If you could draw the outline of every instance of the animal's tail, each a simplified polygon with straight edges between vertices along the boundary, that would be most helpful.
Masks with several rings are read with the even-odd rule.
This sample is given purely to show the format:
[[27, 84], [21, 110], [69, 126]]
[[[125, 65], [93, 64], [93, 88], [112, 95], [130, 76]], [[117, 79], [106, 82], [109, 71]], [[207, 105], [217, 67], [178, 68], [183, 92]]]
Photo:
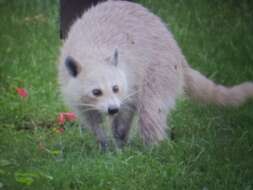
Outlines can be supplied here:
[[215, 83], [207, 78], [197, 71], [194, 70], [187, 65], [186, 64], [184, 68], [185, 88], [185, 93], [195, 100], [207, 103], [212, 103], [217, 105], [228, 106], [238, 106], [246, 102], [249, 98], [253, 98], [253, 83], [251, 82], [246, 82], [235, 86], [229, 87], [227, 87], [220, 85], [215, 84]]

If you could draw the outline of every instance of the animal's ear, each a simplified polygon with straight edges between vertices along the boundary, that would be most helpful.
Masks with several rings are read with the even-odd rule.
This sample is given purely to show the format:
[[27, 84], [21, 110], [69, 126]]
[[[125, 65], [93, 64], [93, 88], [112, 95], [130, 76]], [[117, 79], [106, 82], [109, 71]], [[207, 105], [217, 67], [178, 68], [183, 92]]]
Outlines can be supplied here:
[[65, 61], [65, 65], [70, 75], [74, 77], [78, 77], [76, 76], [80, 73], [81, 69], [81, 65], [70, 56], [66, 57]]
[[118, 51], [116, 48], [113, 56], [113, 61], [112, 62], [114, 66], [117, 66], [118, 64]]

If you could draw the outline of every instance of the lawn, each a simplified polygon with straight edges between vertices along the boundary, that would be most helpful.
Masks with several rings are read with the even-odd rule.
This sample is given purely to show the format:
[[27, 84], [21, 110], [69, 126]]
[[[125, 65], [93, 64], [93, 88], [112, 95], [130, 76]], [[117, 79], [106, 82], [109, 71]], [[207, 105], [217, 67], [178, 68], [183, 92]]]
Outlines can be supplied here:
[[[132, 132], [130, 142], [124, 149], [120, 150], [113, 148], [105, 153], [101, 153], [92, 135], [85, 131], [83, 135], [79, 133], [78, 122], [69, 122], [64, 125], [64, 132], [59, 131], [59, 126], [56, 120], [58, 113], [69, 110], [64, 106], [57, 84], [57, 59], [61, 42], [59, 38], [58, 7], [57, 1], [43, 0], [0, 0], [0, 55], [1, 59], [0, 68], [0, 189], [16, 190], [29, 189], [43, 190], [60, 189], [79, 189], [100, 190], [136, 189], [221, 190], [253, 190], [253, 105], [252, 101], [238, 108], [224, 108], [199, 104], [184, 98], [180, 99], [168, 122], [175, 134], [175, 139], [171, 141], [166, 141], [155, 147], [144, 147], [140, 142], [136, 130]], [[165, 22], [173, 33], [190, 64], [216, 82], [228, 85], [237, 84], [244, 81], [253, 79], [253, 2], [245, 0], [240, 1], [230, 0], [223, 1], [195, 0], [138, 0], [144, 5], [160, 16]], [[26, 89], [29, 95], [25, 98], [20, 97], [15, 90], [18, 86]]]

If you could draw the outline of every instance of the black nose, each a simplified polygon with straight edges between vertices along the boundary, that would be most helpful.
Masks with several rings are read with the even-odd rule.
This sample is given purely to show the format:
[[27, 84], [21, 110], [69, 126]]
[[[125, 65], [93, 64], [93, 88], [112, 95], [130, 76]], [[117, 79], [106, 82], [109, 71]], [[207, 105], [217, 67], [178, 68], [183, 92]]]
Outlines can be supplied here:
[[118, 113], [119, 109], [116, 107], [109, 107], [108, 109], [108, 113], [111, 115], [113, 115], [117, 113]]

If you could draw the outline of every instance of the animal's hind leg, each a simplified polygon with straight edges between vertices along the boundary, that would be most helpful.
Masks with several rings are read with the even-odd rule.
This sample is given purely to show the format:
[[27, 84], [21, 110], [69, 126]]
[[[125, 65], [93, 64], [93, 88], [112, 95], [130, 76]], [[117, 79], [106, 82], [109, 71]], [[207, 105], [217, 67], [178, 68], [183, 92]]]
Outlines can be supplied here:
[[[140, 133], [143, 140], [145, 144], [156, 144], [161, 141], [167, 138], [167, 136], [171, 135], [166, 133], [167, 121], [167, 116], [169, 111], [174, 105], [174, 99], [170, 99], [170, 103], [169, 107], [167, 103], [167, 106], [164, 100], [164, 102], [160, 100], [154, 99], [150, 99], [149, 102], [141, 102], [138, 109], [139, 115], [139, 119]], [[168, 130], [167, 132], [170, 133]]]
[[[170, 131], [167, 130], [169, 134], [166, 134], [167, 120], [167, 116], [170, 110], [174, 107], [176, 98], [181, 94], [183, 86], [181, 72], [179, 67], [171, 67], [174, 59], [170, 59], [170, 56], [165, 59], [158, 59], [156, 62], [152, 63], [153, 65], [146, 69], [146, 72], [143, 79], [141, 87], [141, 92], [138, 96], [138, 104], [139, 122], [140, 132], [145, 144], [154, 144], [165, 139], [168, 135], [170, 138]], [[170, 61], [169, 66], [167, 61]]]
[[123, 108], [123, 110], [117, 115], [113, 121], [112, 125], [113, 133], [115, 139], [118, 146], [121, 147], [127, 142], [128, 137], [131, 126], [131, 125], [134, 115], [135, 108], [134, 107], [130, 107], [128, 106], [127, 108]]

